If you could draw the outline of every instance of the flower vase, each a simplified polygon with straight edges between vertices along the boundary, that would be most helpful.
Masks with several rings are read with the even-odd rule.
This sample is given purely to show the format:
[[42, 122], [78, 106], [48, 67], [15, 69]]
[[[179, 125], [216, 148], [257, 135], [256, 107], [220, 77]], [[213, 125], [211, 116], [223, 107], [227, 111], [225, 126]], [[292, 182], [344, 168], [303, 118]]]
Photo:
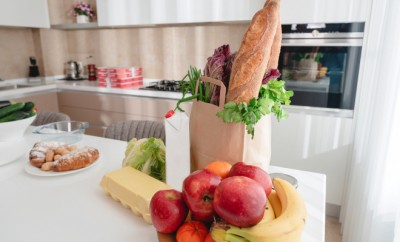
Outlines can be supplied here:
[[89, 23], [89, 17], [85, 15], [77, 15], [76, 18], [76, 22], [79, 23]]

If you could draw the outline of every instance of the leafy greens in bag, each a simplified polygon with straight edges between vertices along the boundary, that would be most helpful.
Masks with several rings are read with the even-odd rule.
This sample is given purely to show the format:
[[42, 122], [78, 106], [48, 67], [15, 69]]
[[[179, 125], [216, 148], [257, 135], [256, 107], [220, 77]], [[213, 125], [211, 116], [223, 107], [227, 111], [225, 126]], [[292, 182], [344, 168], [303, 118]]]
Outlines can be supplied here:
[[151, 137], [137, 140], [136, 137], [129, 141], [125, 153], [125, 157], [123, 161], [123, 167], [130, 166], [151, 176], [161, 181], [165, 182], [166, 177], [165, 166], [165, 146], [162, 140]]

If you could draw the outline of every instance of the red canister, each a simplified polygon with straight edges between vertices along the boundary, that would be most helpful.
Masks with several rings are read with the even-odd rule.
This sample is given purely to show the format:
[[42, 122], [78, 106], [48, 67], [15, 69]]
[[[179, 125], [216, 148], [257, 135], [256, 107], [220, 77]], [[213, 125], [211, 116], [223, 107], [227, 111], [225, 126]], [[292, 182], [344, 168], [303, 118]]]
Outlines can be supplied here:
[[91, 81], [95, 81], [96, 79], [96, 68], [94, 64], [88, 64], [88, 80]]

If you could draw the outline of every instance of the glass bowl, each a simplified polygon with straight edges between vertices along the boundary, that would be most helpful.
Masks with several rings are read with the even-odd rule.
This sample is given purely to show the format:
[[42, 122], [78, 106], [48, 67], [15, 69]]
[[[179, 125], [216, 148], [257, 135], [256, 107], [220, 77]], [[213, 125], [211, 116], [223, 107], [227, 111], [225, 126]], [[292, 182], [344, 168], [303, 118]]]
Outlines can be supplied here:
[[67, 144], [73, 144], [79, 142], [83, 137], [84, 132], [89, 126], [88, 122], [74, 121], [62, 121], [58, 122], [50, 123], [45, 125], [39, 126], [33, 130], [33, 133], [39, 135], [41, 141], [52, 141], [63, 142]]

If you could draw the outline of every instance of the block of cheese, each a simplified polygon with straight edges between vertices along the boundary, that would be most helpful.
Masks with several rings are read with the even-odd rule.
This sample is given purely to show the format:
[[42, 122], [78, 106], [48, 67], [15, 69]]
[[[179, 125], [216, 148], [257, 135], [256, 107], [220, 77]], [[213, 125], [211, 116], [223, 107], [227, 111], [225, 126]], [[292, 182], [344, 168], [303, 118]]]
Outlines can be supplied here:
[[131, 167], [125, 167], [106, 174], [101, 180], [100, 185], [106, 193], [126, 207], [133, 211], [133, 213], [139, 216], [142, 216], [147, 223], [151, 224], [151, 218], [149, 209], [151, 198], [157, 191], [171, 189], [170, 186], [150, 176]]

